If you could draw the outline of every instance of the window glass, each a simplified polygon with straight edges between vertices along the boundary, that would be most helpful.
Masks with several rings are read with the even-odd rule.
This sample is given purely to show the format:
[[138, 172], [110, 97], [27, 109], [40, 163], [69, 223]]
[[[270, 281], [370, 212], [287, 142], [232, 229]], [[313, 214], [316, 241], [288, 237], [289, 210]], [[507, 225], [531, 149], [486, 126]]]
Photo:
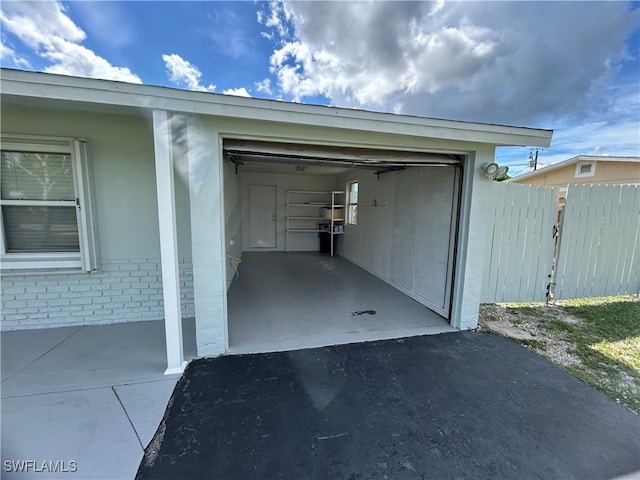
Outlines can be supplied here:
[[71, 200], [75, 199], [71, 158], [70, 154], [50, 153], [41, 153], [2, 151], [0, 159], [1, 165], [1, 198], [5, 200]]
[[357, 214], [358, 192], [358, 181], [349, 183], [348, 190], [348, 215], [347, 220], [349, 224], [353, 225], [357, 225]]
[[350, 188], [349, 203], [356, 204], [357, 204], [358, 200], [358, 182], [353, 182], [350, 184]]
[[80, 252], [76, 211], [76, 207], [17, 206], [4, 205], [2, 211], [5, 243], [7, 253], [71, 252]]

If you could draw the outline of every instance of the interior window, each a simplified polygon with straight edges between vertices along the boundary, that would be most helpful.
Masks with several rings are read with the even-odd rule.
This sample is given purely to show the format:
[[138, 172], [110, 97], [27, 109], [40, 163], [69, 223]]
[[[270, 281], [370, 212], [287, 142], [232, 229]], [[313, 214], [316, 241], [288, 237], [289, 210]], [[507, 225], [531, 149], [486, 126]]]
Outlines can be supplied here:
[[348, 184], [348, 205], [347, 220], [348, 224], [353, 225], [357, 225], [357, 215], [358, 193], [358, 181], [353, 181]]

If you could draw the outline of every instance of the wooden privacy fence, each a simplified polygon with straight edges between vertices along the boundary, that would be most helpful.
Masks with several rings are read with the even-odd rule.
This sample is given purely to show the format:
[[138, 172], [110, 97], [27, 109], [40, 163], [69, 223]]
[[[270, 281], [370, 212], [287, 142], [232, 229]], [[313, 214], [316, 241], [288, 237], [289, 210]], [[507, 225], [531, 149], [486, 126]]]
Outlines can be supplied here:
[[628, 185], [570, 185], [566, 195], [566, 203], [558, 222], [558, 207], [557, 198], [553, 188], [507, 183], [494, 184], [494, 210], [492, 214], [488, 261], [486, 265], [481, 302], [505, 302], [546, 301], [550, 295], [558, 299], [626, 294], [638, 294], [640, 290], [640, 186]]
[[570, 185], [567, 192], [566, 201], [561, 220], [557, 266], [555, 272], [555, 298], [574, 298], [604, 296], [620, 294], [638, 294], [640, 290], [640, 186], [632, 185]]
[[553, 188], [516, 184], [494, 183], [494, 201], [495, 209], [493, 213], [489, 258], [485, 270], [485, 279], [481, 297], [482, 302], [545, 301], [552, 263], [554, 246], [553, 230], [557, 217], [557, 205]]

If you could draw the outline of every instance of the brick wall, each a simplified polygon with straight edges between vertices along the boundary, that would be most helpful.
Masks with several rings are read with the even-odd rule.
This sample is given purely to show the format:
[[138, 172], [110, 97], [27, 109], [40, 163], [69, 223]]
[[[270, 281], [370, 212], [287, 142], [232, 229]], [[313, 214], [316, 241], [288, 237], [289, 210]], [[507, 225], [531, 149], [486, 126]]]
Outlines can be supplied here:
[[[131, 259], [127, 260], [102, 260], [100, 272], [84, 273], [31, 275], [3, 275], [1, 281], [1, 298], [2, 306], [0, 326], [2, 330], [13, 330], [50, 327], [116, 323], [146, 320], [160, 320], [164, 318], [160, 259]], [[186, 317], [194, 317], [192, 264], [190, 258], [180, 259], [179, 271], [180, 279], [182, 315]]]

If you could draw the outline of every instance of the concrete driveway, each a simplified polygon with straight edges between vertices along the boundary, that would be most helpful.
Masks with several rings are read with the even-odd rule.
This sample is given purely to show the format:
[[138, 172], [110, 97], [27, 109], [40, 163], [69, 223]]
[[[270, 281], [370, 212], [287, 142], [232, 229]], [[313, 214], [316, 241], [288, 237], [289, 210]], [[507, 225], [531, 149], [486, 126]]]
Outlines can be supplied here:
[[177, 386], [160, 429], [146, 451], [137, 479], [211, 478], [230, 479], [283, 479], [526, 478], [600, 479], [640, 475], [640, 419], [635, 414], [511, 340], [489, 334], [466, 332], [277, 353], [204, 359], [192, 362]]

